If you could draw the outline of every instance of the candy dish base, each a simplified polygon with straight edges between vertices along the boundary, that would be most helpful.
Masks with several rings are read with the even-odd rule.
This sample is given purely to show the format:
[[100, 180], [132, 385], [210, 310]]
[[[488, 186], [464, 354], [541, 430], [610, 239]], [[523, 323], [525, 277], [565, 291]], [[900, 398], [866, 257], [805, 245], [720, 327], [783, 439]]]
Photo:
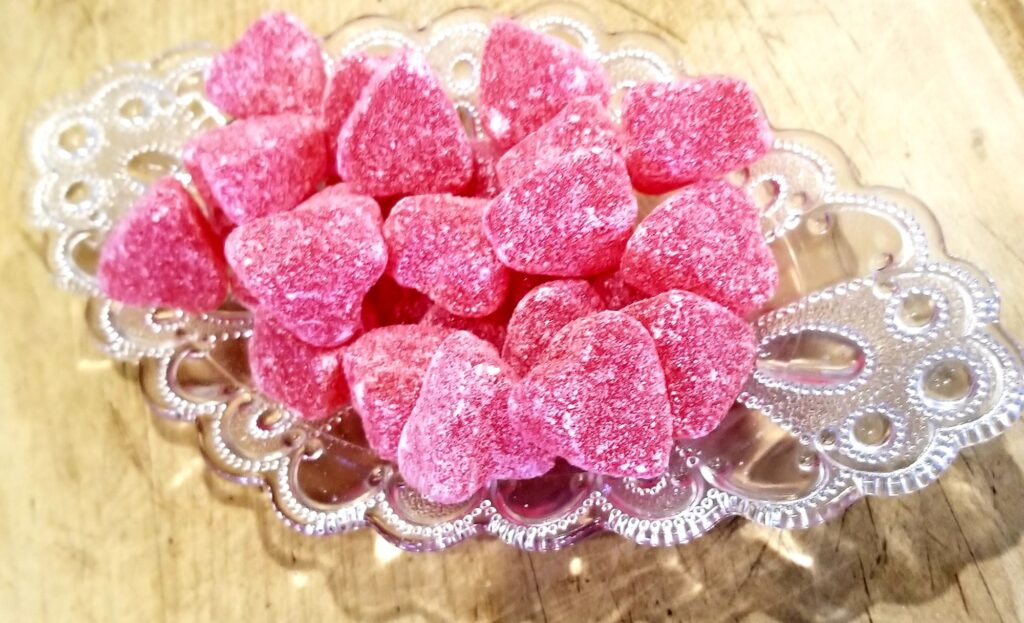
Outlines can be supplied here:
[[[763, 230], [779, 262], [782, 282], [774, 299], [753, 322], [759, 342], [758, 365], [724, 424], [706, 439], [676, 446], [668, 475], [652, 480], [614, 479], [581, 472], [563, 464], [538, 479], [494, 483], [462, 505], [432, 504], [407, 487], [395, 469], [368, 450], [356, 414], [346, 409], [322, 423], [305, 423], [251, 388], [245, 355], [251, 320], [244, 309], [227, 307], [209, 315], [127, 307], [102, 297], [94, 278], [96, 252], [110, 226], [158, 175], [181, 172], [177, 156], [188, 137], [225, 120], [203, 97], [202, 75], [216, 49], [200, 45], [178, 49], [148, 63], [124, 65], [104, 71], [80, 91], [41, 111], [28, 140], [36, 175], [29, 197], [31, 223], [48, 237], [48, 257], [58, 284], [88, 298], [86, 312], [95, 338], [112, 358], [136, 364], [141, 388], [156, 414], [199, 428], [199, 446], [216, 474], [265, 489], [281, 521], [306, 534], [321, 536], [369, 526], [404, 550], [440, 550], [475, 535], [491, 535], [526, 551], [557, 549], [599, 531], [613, 532], [643, 545], [677, 545], [699, 537], [733, 515], [778, 528], [804, 528], [824, 522], [862, 496], [910, 494], [935, 481], [964, 447], [996, 437], [1020, 416], [1024, 398], [1020, 350], [999, 326], [999, 293], [982, 271], [946, 254], [936, 221], [923, 204], [899, 190], [861, 186], [842, 152], [827, 139], [809, 132], [780, 130], [772, 152], [729, 178], [750, 192], [762, 209]], [[493, 12], [465, 8], [443, 16], [419, 31], [385, 18], [362, 18], [340, 28], [325, 40], [331, 55], [357, 50], [383, 51], [405, 45], [421, 48], [440, 76], [471, 131], [478, 132], [475, 98], [480, 55]], [[614, 85], [613, 113], [623, 90], [639, 81], [676, 79], [684, 71], [671, 43], [651, 33], [610, 33], [578, 5], [546, 4], [516, 17], [525, 24], [574, 42], [604, 65]]]

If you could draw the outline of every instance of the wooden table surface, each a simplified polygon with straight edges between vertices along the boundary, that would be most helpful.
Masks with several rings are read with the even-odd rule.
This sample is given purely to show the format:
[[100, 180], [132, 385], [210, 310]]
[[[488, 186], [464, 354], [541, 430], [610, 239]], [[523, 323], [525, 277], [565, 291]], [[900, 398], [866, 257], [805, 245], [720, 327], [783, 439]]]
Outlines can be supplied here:
[[[646, 550], [616, 538], [595, 538], [561, 553], [525, 554], [491, 540], [476, 540], [441, 554], [403, 554], [367, 531], [320, 540], [301, 537], [280, 526], [260, 494], [211, 478], [187, 431], [152, 419], [132, 381], [95, 349], [85, 331], [82, 301], [52, 286], [35, 235], [25, 229], [23, 211], [28, 165], [21, 137], [26, 119], [40, 103], [79, 86], [97, 69], [114, 61], [147, 59], [181, 42], [204, 39], [226, 44], [270, 3], [258, 1], [5, 0], [0, 41], [0, 174], [3, 211], [0, 232], [0, 434], [4, 464], [0, 486], [0, 621], [239, 621], [282, 620], [567, 621], [740, 620], [1007, 621], [1024, 619], [1024, 426], [1017, 426], [999, 441], [965, 451], [939, 483], [909, 498], [861, 500], [828, 526], [786, 533], [737, 519], [689, 546]], [[905, 188], [933, 207], [946, 231], [950, 249], [988, 269], [1004, 292], [1003, 322], [1024, 338], [1024, 174], [1024, 4], [1019, 0], [627, 0], [594, 4], [612, 29], [662, 29], [678, 35], [691, 72], [731, 73], [752, 81], [776, 126], [818, 129], [848, 151], [865, 181]], [[459, 3], [455, 2], [278, 1], [321, 33], [366, 11], [397, 15], [420, 22]], [[510, 12], [531, 3], [516, 0], [496, 4]]]

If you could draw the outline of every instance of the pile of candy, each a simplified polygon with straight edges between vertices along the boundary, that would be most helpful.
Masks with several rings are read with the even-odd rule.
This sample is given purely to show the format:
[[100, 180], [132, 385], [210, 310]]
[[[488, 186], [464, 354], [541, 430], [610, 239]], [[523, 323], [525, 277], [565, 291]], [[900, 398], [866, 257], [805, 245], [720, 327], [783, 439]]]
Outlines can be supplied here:
[[[407, 483], [439, 503], [463, 501], [491, 480], [537, 477], [559, 457], [588, 471], [620, 477], [656, 477], [667, 469], [673, 440], [701, 437], [719, 425], [753, 367], [756, 347], [746, 316], [764, 306], [779, 279], [773, 257], [761, 234], [758, 211], [746, 194], [723, 180], [725, 174], [759, 159], [771, 146], [772, 134], [748, 85], [731, 78], [708, 77], [634, 86], [623, 99], [621, 124], [606, 111], [611, 88], [601, 66], [574, 47], [504, 19], [494, 22], [481, 59], [478, 105], [486, 138], [469, 137], [452, 102], [423, 56], [407, 48], [384, 58], [357, 53], [336, 60], [328, 77], [319, 40], [290, 15], [271, 13], [257, 21], [234, 46], [216, 57], [207, 74], [206, 93], [234, 121], [195, 138], [182, 155], [196, 197], [172, 176], [157, 181], [110, 233], [101, 252], [98, 279], [108, 297], [129, 304], [207, 311], [218, 308], [229, 295], [252, 310], [255, 324], [248, 352], [253, 381], [261, 391], [308, 419], [324, 418], [350, 402], [361, 417], [368, 442], [383, 459], [396, 461]], [[637, 192], [671, 194], [638, 225]]]

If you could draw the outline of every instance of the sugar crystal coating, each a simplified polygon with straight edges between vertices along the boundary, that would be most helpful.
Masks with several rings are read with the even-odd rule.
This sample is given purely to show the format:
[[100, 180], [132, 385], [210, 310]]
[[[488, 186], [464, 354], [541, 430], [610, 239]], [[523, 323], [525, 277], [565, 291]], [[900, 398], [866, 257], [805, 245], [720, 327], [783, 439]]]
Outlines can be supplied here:
[[371, 447], [384, 459], [395, 461], [401, 432], [416, 402], [428, 365], [441, 342], [455, 330], [436, 327], [409, 325], [393, 325], [368, 331], [345, 348], [343, 360], [345, 374], [351, 391], [353, 408], [360, 414], [367, 439]]
[[554, 116], [573, 99], [583, 96], [595, 96], [605, 105], [610, 97], [610, 83], [600, 64], [566, 42], [534, 31], [513, 21], [505, 19], [494, 22], [483, 50], [479, 88], [479, 106], [484, 129], [502, 151], [510, 148]]
[[406, 51], [395, 55], [371, 78], [338, 136], [337, 169], [343, 180], [353, 184], [360, 192], [379, 197], [395, 195], [457, 192], [466, 186], [473, 174], [474, 159], [469, 140], [456, 111], [424, 57], [416, 52]]
[[509, 418], [519, 426], [525, 439], [585, 470], [618, 477], [655, 477], [667, 470], [672, 443], [671, 413], [664, 378], [653, 339], [641, 323], [621, 312], [605, 311], [573, 321], [556, 334], [539, 362], [512, 392], [509, 401]]
[[330, 187], [315, 195], [292, 211], [273, 214], [238, 227], [227, 238], [225, 249], [228, 260], [241, 282], [259, 301], [263, 309], [276, 316], [284, 326], [304, 340], [318, 346], [335, 346], [347, 340], [360, 328], [363, 297], [386, 269], [387, 253], [380, 231], [380, 210], [371, 198], [351, 194], [344, 188]]
[[507, 186], [514, 181], [544, 167], [550, 162], [579, 149], [588, 150], [594, 149], [614, 151], [620, 151], [619, 130], [613, 122], [599, 97], [589, 96], [572, 100], [554, 117], [503, 154], [495, 167], [501, 186]]
[[283, 114], [278, 116], [256, 117], [213, 129], [198, 136], [185, 147], [185, 161], [200, 193], [206, 202], [220, 208], [230, 220], [238, 224], [276, 212], [290, 210], [312, 194], [327, 175], [326, 144], [322, 126], [316, 118], [292, 114]]
[[650, 295], [673, 289], [688, 290], [716, 302], [742, 316], [760, 308], [770, 299], [778, 281], [778, 270], [772, 253], [761, 233], [758, 210], [745, 192], [724, 181], [706, 181], [685, 188], [660, 205], [638, 225], [626, 248], [621, 267], [623, 275], [630, 284]]
[[100, 253], [97, 277], [101, 290], [112, 299], [133, 305], [173, 307], [195, 312], [214, 310], [219, 306], [227, 295], [227, 273], [219, 241], [196, 203], [183, 186], [172, 177], [157, 179], [108, 234]]
[[767, 153], [773, 142], [773, 134], [749, 85], [742, 81], [722, 76], [708, 76], [671, 83], [643, 83], [628, 90], [623, 103], [622, 123], [626, 141], [626, 159], [635, 187], [643, 193], [659, 194], [698, 180], [712, 179], [751, 163]]
[[590, 283], [602, 298], [606, 308], [612, 310], [618, 310], [630, 304], [645, 298], [645, 294], [632, 286], [625, 280], [621, 270], [616, 270], [590, 278]]
[[637, 214], [637, 203], [622, 159], [609, 150], [577, 151], [551, 162], [544, 168], [518, 180], [488, 204], [484, 214], [484, 230], [500, 261], [514, 270], [527, 273], [569, 277], [594, 275], [616, 267], [633, 227]]
[[335, 65], [334, 71], [327, 84], [320, 110], [328, 142], [328, 154], [337, 154], [337, 140], [341, 129], [372, 76], [385, 65], [385, 59], [361, 52], [354, 52], [339, 58]]
[[453, 314], [439, 305], [434, 304], [430, 306], [419, 322], [421, 325], [451, 328], [468, 332], [490, 343], [497, 349], [502, 349], [506, 336], [506, 327], [508, 319], [508, 312], [504, 309], [500, 309], [496, 313], [483, 317], [466, 317]]
[[539, 285], [531, 291], [517, 304], [508, 324], [506, 337], [501, 355], [520, 376], [529, 371], [541, 356], [556, 333], [569, 322], [604, 309], [603, 302], [594, 288], [585, 280], [556, 280]]
[[669, 399], [672, 407], [674, 437], [692, 439], [707, 435], [724, 419], [742, 386], [752, 371], [756, 355], [756, 344], [753, 330], [743, 319], [717, 304], [694, 294], [678, 290], [674, 290], [628, 305], [622, 311], [641, 322], [653, 336], [665, 376]]
[[401, 435], [398, 450], [399, 467], [406, 482], [429, 499], [443, 503], [456, 503], [466, 500], [491, 479], [498, 478], [536, 476], [550, 468], [551, 462], [536, 448], [526, 443], [509, 421], [508, 397], [517, 379], [490, 344], [466, 332], [459, 331], [446, 338], [437, 349], [427, 369], [419, 396]]
[[311, 345], [301, 340], [286, 329], [278, 320], [268, 314], [256, 313], [253, 323], [253, 333], [248, 345], [249, 366], [255, 386], [269, 397], [279, 402], [307, 419], [316, 420], [331, 415], [347, 403], [349, 394], [342, 367], [342, 348], [323, 348]]
[[216, 55], [207, 71], [204, 87], [209, 100], [228, 115], [239, 118], [293, 112], [315, 115], [318, 111], [326, 79], [323, 56], [318, 39], [295, 17], [282, 12], [270, 12], [258, 18], [231, 48]]
[[445, 195], [420, 195], [404, 198], [393, 208], [384, 225], [383, 234], [389, 250], [388, 274], [399, 284], [425, 293], [436, 303], [454, 314], [471, 317], [482, 317], [494, 313], [505, 300], [509, 282], [509, 271], [498, 260], [483, 232], [481, 221], [486, 200]]

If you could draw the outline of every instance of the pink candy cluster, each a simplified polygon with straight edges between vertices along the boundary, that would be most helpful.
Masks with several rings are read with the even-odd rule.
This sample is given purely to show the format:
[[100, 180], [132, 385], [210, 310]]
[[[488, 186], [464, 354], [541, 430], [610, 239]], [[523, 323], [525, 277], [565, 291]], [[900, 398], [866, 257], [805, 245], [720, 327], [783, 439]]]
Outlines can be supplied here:
[[[310, 420], [328, 416], [350, 402], [361, 417], [369, 444], [385, 459], [396, 461], [406, 481], [431, 500], [460, 502], [494, 479], [529, 478], [546, 472], [558, 456], [585, 470], [620, 477], [655, 477], [666, 470], [674, 440], [705, 436], [722, 420], [752, 368], [756, 346], [745, 318], [770, 299], [779, 275], [760, 231], [758, 211], [745, 194], [721, 178], [765, 154], [772, 134], [748, 86], [730, 78], [708, 77], [632, 87], [624, 99], [621, 125], [606, 111], [611, 85], [599, 64], [571, 46], [506, 20], [494, 23], [483, 53], [478, 104], [487, 138], [470, 138], [426, 58], [409, 49], [382, 58], [358, 53], [338, 59], [328, 77], [320, 44], [294, 17], [272, 12], [253, 25], [234, 46], [216, 57], [207, 75], [206, 94], [235, 121], [193, 139], [182, 156], [197, 198], [172, 177], [158, 180], [111, 232], [101, 252], [98, 281], [109, 297], [131, 304], [212, 311], [231, 295], [254, 312], [255, 329], [248, 349], [253, 380], [262, 391]], [[670, 194], [638, 225], [636, 191]]]

